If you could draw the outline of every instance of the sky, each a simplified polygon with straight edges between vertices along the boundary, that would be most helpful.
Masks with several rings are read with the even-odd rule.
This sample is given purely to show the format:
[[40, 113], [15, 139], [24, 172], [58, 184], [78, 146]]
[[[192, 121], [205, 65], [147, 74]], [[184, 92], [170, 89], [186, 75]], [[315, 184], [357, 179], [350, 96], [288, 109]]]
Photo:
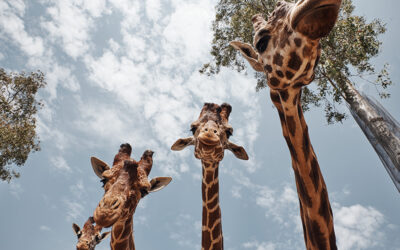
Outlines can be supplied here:
[[[144, 250], [165, 249], [201, 249], [201, 163], [193, 156], [193, 148], [174, 153], [169, 148], [178, 138], [190, 136], [190, 125], [198, 116], [204, 102], [230, 103], [233, 108], [230, 118], [234, 131], [231, 141], [246, 148], [250, 161], [241, 161], [228, 151], [220, 165], [220, 198], [225, 249], [273, 250], [278, 249], [305, 249], [296, 190], [289, 152], [282, 136], [279, 119], [266, 89], [256, 92], [253, 71], [249, 68], [247, 74], [225, 69], [212, 78], [197, 73], [202, 64], [210, 61], [211, 23], [214, 17], [216, 0], [102, 0], [38, 1], [4, 0], [0, 2], [0, 67], [15, 72], [40, 70], [45, 73], [48, 85], [38, 93], [45, 105], [38, 115], [38, 131], [42, 150], [31, 155], [21, 171], [21, 177], [9, 183], [0, 183], [0, 250], [36, 249], [74, 249], [77, 240], [70, 225], [74, 222], [81, 226], [93, 212], [103, 194], [100, 181], [91, 170], [90, 157], [95, 156], [110, 164], [121, 143], [129, 142], [133, 148], [132, 156], [137, 160], [146, 148], [155, 151], [151, 176], [170, 176], [174, 179], [166, 188], [141, 200], [134, 216], [135, 248]], [[312, 143], [327, 185], [333, 210], [338, 249], [400, 249], [400, 201], [399, 194], [375, 152], [351, 116], [341, 124], [327, 125], [322, 108], [316, 108], [305, 114]], [[390, 87], [391, 99], [379, 101], [396, 119], [400, 121], [400, 74], [396, 69], [400, 67], [399, 33], [400, 17], [396, 11], [400, 8], [400, 2], [395, 0], [376, 1], [370, 0], [355, 0], [356, 14], [365, 16], [369, 20], [380, 17], [387, 25], [387, 32], [380, 37], [383, 43], [381, 53], [371, 62], [379, 68], [387, 61], [394, 86]], [[357, 88], [370, 96], [377, 97], [377, 92], [371, 84], [358, 80]], [[96, 248], [109, 250], [109, 238]], [[339, 109], [347, 110], [343, 104]]]

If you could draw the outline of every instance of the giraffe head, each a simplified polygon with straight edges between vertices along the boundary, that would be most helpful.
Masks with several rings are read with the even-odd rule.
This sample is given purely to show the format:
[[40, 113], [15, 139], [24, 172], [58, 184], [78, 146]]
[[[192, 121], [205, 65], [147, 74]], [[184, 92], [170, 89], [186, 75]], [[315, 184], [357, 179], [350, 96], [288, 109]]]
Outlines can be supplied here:
[[253, 16], [252, 20], [255, 33], [253, 41], [255, 50], [251, 45], [237, 41], [231, 42], [231, 46], [240, 51], [245, 58], [255, 70], [266, 74], [270, 88], [279, 90], [291, 87], [300, 87], [310, 83], [314, 78], [314, 70], [318, 62], [320, 54], [320, 49], [319, 40], [328, 34], [335, 24], [339, 11], [341, 0], [301, 0], [294, 3], [290, 3], [283, 1], [278, 2], [275, 9], [270, 15], [266, 22], [260, 14]]
[[93, 217], [89, 217], [87, 221], [85, 223], [82, 229], [77, 225], [78, 224], [73, 223], [72, 227], [78, 239], [78, 243], [76, 245], [76, 249], [79, 250], [94, 250], [96, 245], [98, 244], [110, 234], [110, 232], [105, 232], [101, 234], [102, 227], [100, 227], [96, 225], [94, 225], [94, 221]]
[[222, 160], [224, 156], [224, 150], [227, 149], [233, 152], [236, 157], [244, 160], [248, 160], [248, 156], [243, 147], [236, 145], [228, 140], [233, 132], [232, 126], [228, 124], [229, 115], [232, 109], [230, 105], [225, 103], [220, 106], [212, 103], [205, 103], [198, 119], [190, 125], [193, 136], [177, 140], [171, 147], [172, 150], [181, 150], [187, 146], [194, 145], [195, 149], [194, 153], [196, 158], [209, 162], [218, 162]]
[[110, 170], [109, 166], [104, 167], [105, 163], [99, 160], [92, 160], [92, 165], [96, 173], [104, 170], [101, 175], [105, 183], [105, 192], [94, 213], [94, 219], [97, 224], [103, 227], [109, 227], [118, 221], [125, 221], [132, 217], [138, 203], [148, 193], [157, 191], [168, 185], [171, 180], [171, 177], [159, 177], [155, 178], [150, 181], [148, 179], [153, 163], [153, 151], [147, 150], [144, 152], [139, 162], [130, 158], [131, 148], [128, 144], [122, 144], [119, 151], [114, 159], [113, 166]]

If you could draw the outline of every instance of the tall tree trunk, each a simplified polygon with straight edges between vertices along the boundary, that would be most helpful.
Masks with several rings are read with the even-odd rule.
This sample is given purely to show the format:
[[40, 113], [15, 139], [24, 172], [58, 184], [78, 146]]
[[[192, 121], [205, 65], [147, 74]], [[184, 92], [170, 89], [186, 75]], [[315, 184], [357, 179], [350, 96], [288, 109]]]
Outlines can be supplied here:
[[346, 89], [344, 90], [346, 98], [345, 98], [352, 115], [362, 130], [377, 153], [390, 176], [399, 192], [400, 192], [400, 124], [390, 115], [388, 111], [381, 106], [378, 102], [358, 92], [350, 82], [346, 82]]

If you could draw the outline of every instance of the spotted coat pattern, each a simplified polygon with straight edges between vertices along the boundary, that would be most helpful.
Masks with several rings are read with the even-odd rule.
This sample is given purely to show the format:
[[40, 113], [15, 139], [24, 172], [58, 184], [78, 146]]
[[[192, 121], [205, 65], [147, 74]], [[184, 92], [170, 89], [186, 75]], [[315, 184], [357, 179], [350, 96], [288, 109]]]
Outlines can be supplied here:
[[153, 152], [149, 150], [144, 152], [139, 163], [130, 157], [131, 152], [131, 148], [129, 144], [122, 144], [120, 149], [114, 158], [113, 166], [110, 170], [104, 171], [103, 176], [108, 179], [105, 185], [105, 192], [94, 213], [94, 219], [97, 224], [103, 227], [108, 227], [112, 226], [111, 237], [111, 241], [110, 245], [112, 250], [135, 250], [133, 232], [133, 216], [137, 206], [143, 194], [143, 190], [149, 190], [151, 185], [148, 179], [148, 174], [150, 173], [152, 165], [152, 158]]
[[309, 138], [308, 127], [304, 119], [301, 103], [301, 96], [302, 88], [312, 82], [314, 78], [314, 71], [318, 63], [321, 51], [319, 39], [328, 34], [336, 20], [341, 2], [340, 0], [302, 0], [295, 3], [279, 2], [266, 22], [260, 14], [253, 17], [252, 20], [255, 32], [254, 45], [256, 51], [252, 50], [250, 45], [239, 42], [231, 42], [232, 47], [240, 50], [242, 54], [257, 71], [263, 71], [266, 75], [270, 92], [270, 97], [278, 112], [284, 137], [290, 151], [300, 206], [300, 214], [302, 222], [306, 248], [314, 250], [321, 249], [337, 249], [333, 221], [333, 216], [326, 186], [314, 151]]

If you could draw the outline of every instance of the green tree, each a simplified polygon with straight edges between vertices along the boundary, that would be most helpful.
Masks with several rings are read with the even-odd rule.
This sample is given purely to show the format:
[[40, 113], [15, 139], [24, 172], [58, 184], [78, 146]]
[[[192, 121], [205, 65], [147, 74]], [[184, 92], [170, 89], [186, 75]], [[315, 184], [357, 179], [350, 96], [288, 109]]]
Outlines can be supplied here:
[[[302, 98], [303, 111], [307, 111], [312, 106], [324, 106], [327, 123], [341, 122], [347, 115], [337, 109], [337, 105], [345, 101], [349, 103], [352, 95], [348, 85], [355, 86], [357, 81], [369, 82], [375, 86], [381, 98], [388, 98], [390, 94], [386, 90], [392, 83], [389, 77], [387, 63], [379, 71], [371, 64], [370, 60], [379, 53], [381, 43], [377, 37], [385, 32], [385, 25], [377, 18], [368, 23], [364, 17], [353, 15], [354, 7], [351, 0], [343, 0], [340, 14], [336, 24], [329, 36], [321, 40], [322, 51], [321, 58], [315, 73], [316, 77], [313, 86], [304, 88]], [[238, 40], [252, 44], [253, 36], [253, 26], [250, 18], [255, 14], [262, 13], [266, 19], [275, 7], [277, 0], [220, 0], [216, 7], [216, 15], [212, 25], [213, 37], [211, 51], [212, 61], [203, 65], [199, 72], [210, 75], [220, 73], [221, 66], [234, 69], [240, 72], [246, 69], [246, 64], [240, 54], [229, 45], [230, 41]], [[257, 81], [257, 90], [267, 87], [265, 74], [255, 72], [255, 77]], [[375, 81], [370, 79], [376, 77]]]
[[[364, 17], [353, 15], [354, 7], [351, 0], [343, 0], [340, 13], [335, 26], [328, 36], [320, 40], [322, 51], [320, 61], [315, 70], [315, 79], [313, 84], [303, 88], [302, 99], [303, 110], [307, 111], [312, 106], [324, 106], [325, 114], [328, 124], [342, 121], [347, 115], [337, 109], [337, 105], [345, 101], [350, 110], [352, 115], [360, 126], [382, 161], [398, 190], [400, 191], [400, 128], [395, 120], [386, 111], [364, 96], [356, 89], [357, 82], [367, 82], [374, 85], [380, 97], [385, 99], [391, 96], [386, 90], [392, 83], [388, 71], [388, 64], [383, 65], [382, 69], [378, 70], [370, 62], [372, 58], [378, 55], [381, 43], [377, 37], [386, 31], [385, 26], [378, 18], [368, 22]], [[206, 64], [200, 69], [200, 73], [211, 75], [219, 73], [222, 66], [231, 68], [240, 72], [246, 70], [246, 65], [240, 54], [230, 46], [228, 42], [237, 40], [252, 44], [253, 36], [253, 26], [251, 20], [252, 16], [259, 13], [264, 14], [264, 18], [274, 10], [277, 0], [220, 0], [216, 7], [216, 15], [212, 27], [214, 37], [211, 50], [212, 61]], [[257, 80], [256, 90], [267, 87], [265, 75], [257, 72], [254, 75]]]
[[12, 166], [21, 166], [25, 163], [28, 157], [29, 153], [40, 150], [38, 138], [36, 132], [36, 120], [35, 115], [39, 109], [43, 105], [40, 101], [36, 100], [36, 95], [39, 89], [46, 85], [43, 73], [39, 71], [33, 72], [28, 75], [24, 73], [7, 73], [4, 69], [0, 68], [0, 176], [1, 180], [9, 182], [13, 177], [17, 178], [20, 174]]

